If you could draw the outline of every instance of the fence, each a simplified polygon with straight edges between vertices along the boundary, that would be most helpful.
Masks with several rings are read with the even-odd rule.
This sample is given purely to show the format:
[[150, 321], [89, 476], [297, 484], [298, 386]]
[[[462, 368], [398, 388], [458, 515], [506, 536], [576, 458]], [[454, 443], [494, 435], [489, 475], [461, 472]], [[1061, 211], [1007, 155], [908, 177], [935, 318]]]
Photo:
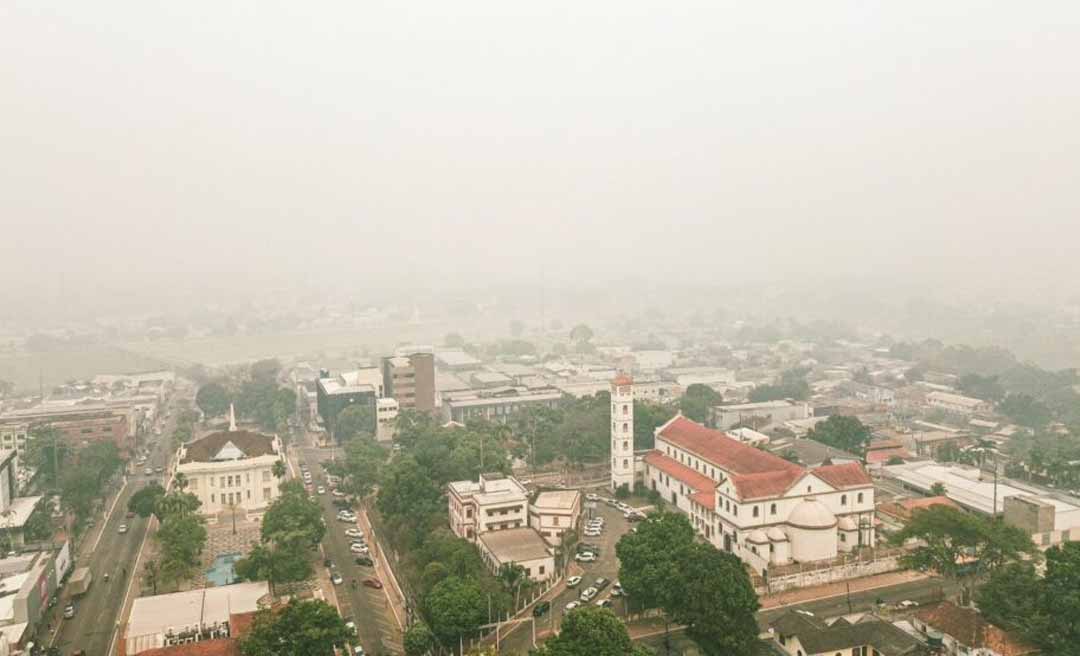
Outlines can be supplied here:
[[868, 548], [849, 555], [845, 554], [833, 560], [777, 566], [769, 569], [767, 580], [755, 575], [753, 579], [758, 594], [766, 594], [784, 591], [796, 587], [803, 587], [845, 580], [884, 573], [901, 569], [900, 558], [907, 551], [902, 548]]

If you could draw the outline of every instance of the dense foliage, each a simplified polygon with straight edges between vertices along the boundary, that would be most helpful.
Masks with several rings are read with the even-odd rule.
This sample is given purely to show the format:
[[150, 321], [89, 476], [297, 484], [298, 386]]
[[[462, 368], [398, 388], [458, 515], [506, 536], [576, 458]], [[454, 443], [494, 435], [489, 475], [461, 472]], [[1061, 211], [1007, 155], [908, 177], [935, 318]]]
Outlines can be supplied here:
[[792, 369], [782, 372], [780, 381], [775, 384], [760, 385], [751, 390], [748, 396], [749, 402], [762, 402], [787, 399], [804, 400], [809, 398], [811, 389], [805, 378], [807, 370], [803, 369]]
[[206, 417], [214, 417], [222, 415], [228, 411], [231, 400], [229, 392], [224, 385], [218, 382], [211, 382], [201, 386], [196, 394], [195, 403], [202, 411]]
[[721, 404], [723, 399], [719, 392], [704, 384], [695, 383], [688, 386], [679, 402], [680, 409], [683, 415], [696, 422], [704, 424], [709, 421], [711, 407]]
[[236, 565], [237, 577], [246, 580], [266, 580], [272, 584], [284, 582], [304, 580], [311, 575], [312, 569], [310, 553], [312, 548], [319, 544], [327, 531], [319, 504], [307, 495], [301, 483], [297, 481], [290, 481], [280, 485], [281, 494], [268, 508], [263, 518], [261, 528], [261, 542], [252, 546], [251, 552]]
[[809, 430], [806, 437], [853, 454], [864, 455], [871, 438], [871, 430], [856, 417], [841, 415], [832, 415]]
[[203, 518], [196, 512], [201, 503], [194, 495], [178, 490], [174, 490], [159, 498], [155, 512], [162, 522], [155, 536], [160, 548], [160, 561], [156, 578], [163, 582], [176, 583], [190, 577], [199, 564], [202, 551], [206, 544], [207, 536]]
[[569, 613], [563, 618], [559, 633], [546, 641], [542, 647], [535, 652], [536, 656], [647, 656], [653, 652], [644, 646], [636, 646], [632, 643], [625, 624], [608, 609], [591, 606], [585, 606]]
[[144, 518], [149, 517], [155, 510], [160, 499], [166, 495], [165, 488], [155, 481], [148, 484], [133, 494], [129, 499], [127, 507], [129, 511], [133, 512]]
[[240, 639], [240, 651], [245, 656], [294, 656], [298, 654], [309, 656], [333, 656], [336, 648], [345, 647], [353, 637], [342, 618], [334, 608], [322, 600], [300, 601], [294, 598], [281, 610], [264, 609], [258, 612], [249, 633]]

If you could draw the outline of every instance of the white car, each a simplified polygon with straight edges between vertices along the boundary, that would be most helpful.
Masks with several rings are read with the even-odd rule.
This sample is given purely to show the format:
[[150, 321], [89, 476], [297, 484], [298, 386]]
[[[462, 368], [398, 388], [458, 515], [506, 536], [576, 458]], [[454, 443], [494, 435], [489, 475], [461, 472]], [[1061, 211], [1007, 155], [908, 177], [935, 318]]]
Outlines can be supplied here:
[[128, 526], [125, 524], [121, 524], [118, 529], [118, 533], [120, 534], [124, 534], [128, 532]]
[[598, 594], [598, 590], [594, 587], [590, 586], [581, 592], [579, 597], [580, 601], [586, 603], [592, 600]]
[[369, 553], [369, 548], [365, 545], [355, 543], [350, 546], [350, 551], [355, 554], [361, 554], [365, 555]]
[[343, 584], [343, 578], [336, 572], [331, 575], [331, 580], [334, 586]]
[[334, 489], [331, 494], [335, 497], [342, 497], [346, 496], [345, 493], [340, 490], [336, 489]]
[[602, 532], [598, 529], [587, 529], [584, 533], [585, 537], [600, 537]]
[[582, 580], [582, 576], [572, 576], [567, 579], [567, 587], [572, 588], [576, 587]]
[[576, 555], [575, 558], [578, 562], [589, 563], [597, 561], [597, 556], [590, 552], [583, 552]]
[[344, 522], [356, 522], [356, 515], [349, 513], [351, 514], [338, 514], [337, 517], [338, 520]]
[[349, 528], [344, 531], [344, 533], [347, 537], [358, 538], [364, 538], [364, 533], [361, 529], [357, 528]]
[[345, 623], [346, 628], [352, 635], [356, 635], [356, 625], [354, 621], [350, 620]]
[[598, 495], [593, 493], [590, 493], [586, 495], [586, 499], [589, 501], [594, 501], [594, 502], [599, 500], [599, 496]]
[[565, 605], [565, 611], [569, 612], [581, 606], [581, 603], [578, 601], [571, 601]]
[[316, 490], [319, 495], [322, 495], [326, 493], [326, 489], [322, 486], [317, 486]]
[[63, 614], [64, 619], [72, 619], [75, 615], [75, 608], [73, 604], [68, 604], [64, 609]]

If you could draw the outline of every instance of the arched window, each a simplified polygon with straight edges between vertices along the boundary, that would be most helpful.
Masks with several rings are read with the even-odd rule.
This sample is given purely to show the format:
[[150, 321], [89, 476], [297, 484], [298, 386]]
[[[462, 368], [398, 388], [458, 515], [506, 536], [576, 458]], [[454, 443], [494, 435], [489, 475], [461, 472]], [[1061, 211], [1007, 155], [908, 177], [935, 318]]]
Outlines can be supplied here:
[[841, 505], [847, 505], [847, 498], [846, 494], [842, 495], [840, 501]]
[[623, 411], [623, 415], [626, 416], [629, 414], [629, 406], [625, 403], [622, 407]]
[[759, 516], [759, 509], [756, 505], [753, 508], [753, 517], [756, 518]]
[[623, 427], [622, 428], [624, 433], [628, 432], [628, 423], [623, 423]]
[[863, 492], [859, 492], [857, 495], [857, 503], [862, 503], [864, 498]]
[[772, 503], [770, 507], [770, 513], [771, 515], [775, 515], [777, 511], [777, 507], [775, 503]]

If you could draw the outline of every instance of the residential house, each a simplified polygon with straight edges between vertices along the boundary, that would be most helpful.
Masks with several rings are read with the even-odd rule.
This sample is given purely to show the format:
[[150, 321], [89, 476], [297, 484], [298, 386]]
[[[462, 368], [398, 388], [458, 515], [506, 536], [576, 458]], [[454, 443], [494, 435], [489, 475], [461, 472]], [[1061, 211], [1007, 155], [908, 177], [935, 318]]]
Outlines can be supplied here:
[[790, 610], [769, 624], [775, 642], [788, 656], [930, 656], [926, 644], [889, 622], [871, 614], [865, 615], [853, 622], [841, 617], [827, 622], [807, 613]]
[[932, 643], [941, 645], [939, 653], [949, 656], [1029, 656], [1040, 653], [1037, 648], [986, 620], [977, 609], [961, 607], [948, 601], [920, 609], [915, 614], [912, 624], [920, 632], [926, 635]]

